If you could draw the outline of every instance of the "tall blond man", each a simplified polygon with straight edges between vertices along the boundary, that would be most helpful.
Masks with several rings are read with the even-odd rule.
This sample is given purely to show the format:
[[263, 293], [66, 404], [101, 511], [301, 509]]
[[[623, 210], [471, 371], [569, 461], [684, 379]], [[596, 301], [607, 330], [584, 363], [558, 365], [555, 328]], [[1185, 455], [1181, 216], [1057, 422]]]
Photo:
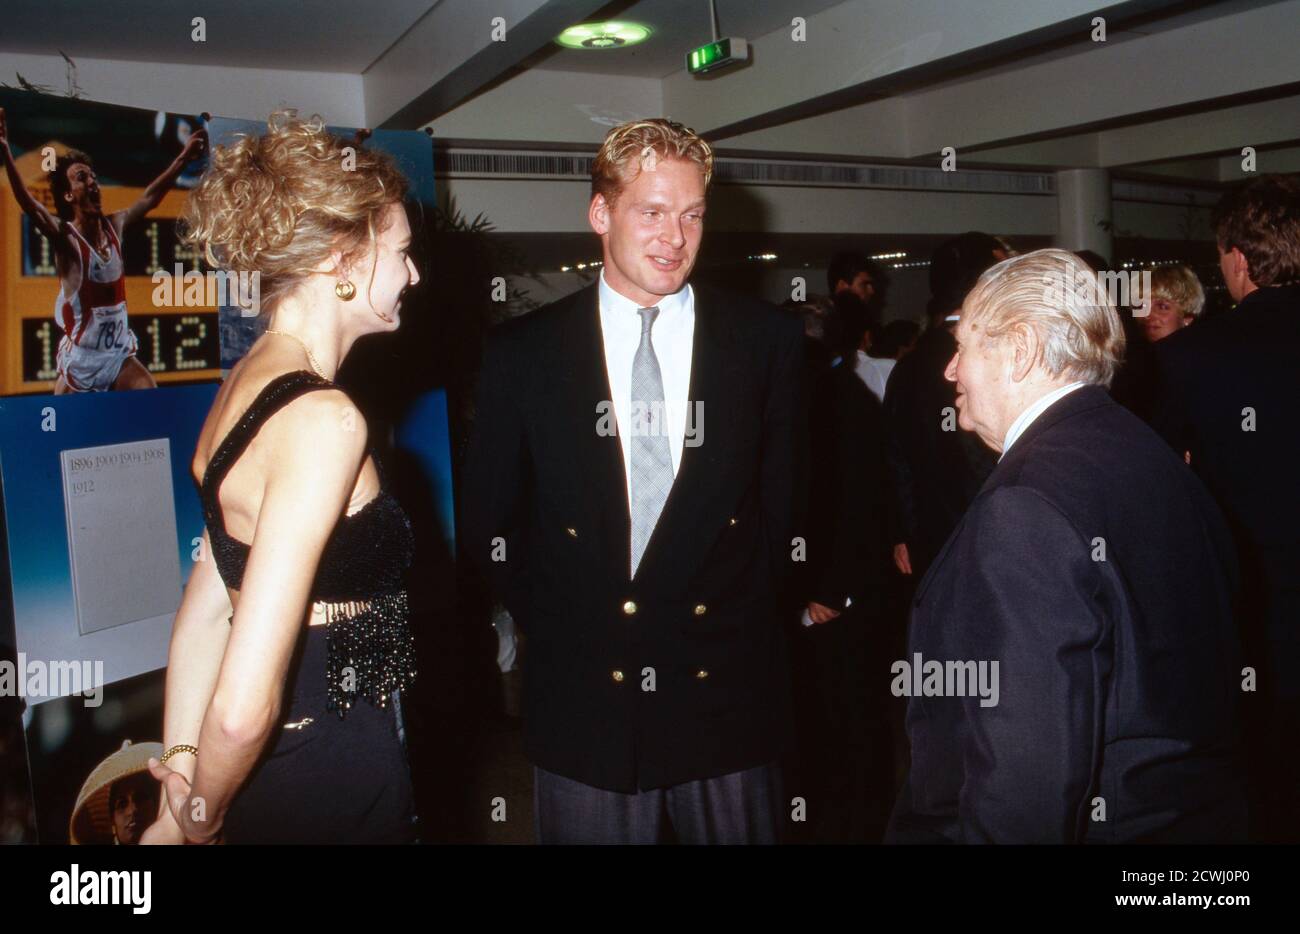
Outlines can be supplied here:
[[792, 569], [804, 433], [802, 326], [773, 306], [690, 282], [703, 239], [714, 155], [692, 130], [663, 118], [626, 123], [610, 131], [593, 163], [588, 218], [605, 260], [597, 283], [500, 328], [490, 338], [480, 379], [476, 427], [466, 462], [462, 520], [465, 544], [527, 636], [524, 679], [525, 750], [534, 764], [538, 840], [565, 843], [775, 843], [790, 807], [781, 798], [778, 762], [789, 743], [788, 675], [780, 622], [783, 591]]

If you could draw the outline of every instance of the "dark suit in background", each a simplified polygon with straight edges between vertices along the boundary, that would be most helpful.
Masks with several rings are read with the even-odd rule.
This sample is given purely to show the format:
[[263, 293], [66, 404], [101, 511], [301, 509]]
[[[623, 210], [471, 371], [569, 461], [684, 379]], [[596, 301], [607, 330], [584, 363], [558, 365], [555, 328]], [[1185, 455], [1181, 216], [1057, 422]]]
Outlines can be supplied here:
[[[689, 399], [703, 404], [702, 444], [684, 446], [679, 470], [634, 578], [629, 579], [630, 518], [619, 437], [596, 431], [601, 407], [611, 396], [603, 350], [596, 285], [504, 325], [491, 335], [480, 382], [477, 421], [465, 468], [463, 540], [524, 632], [523, 696], [525, 752], [539, 769], [592, 788], [628, 794], [736, 773], [775, 762], [787, 749], [791, 735], [787, 658], [780, 618], [788, 610], [791, 546], [803, 485], [799, 478], [806, 440], [802, 326], [771, 305], [697, 286]], [[497, 539], [508, 549], [505, 561], [491, 560]]]
[[[944, 378], [943, 372], [956, 351], [956, 341], [946, 327], [934, 325], [922, 335], [915, 349], [895, 365], [883, 403], [888, 426], [888, 460], [896, 500], [894, 524], [895, 542], [907, 543], [914, 580], [920, 579], [992, 469], [995, 457], [974, 435], [956, 428], [955, 385]], [[951, 430], [944, 430], [946, 408], [952, 410]]]
[[1148, 340], [1140, 323], [1129, 312], [1120, 312], [1125, 332], [1125, 358], [1114, 376], [1109, 389], [1112, 398], [1148, 424], [1152, 423], [1156, 389], [1155, 356], [1157, 345]]
[[809, 391], [812, 462], [809, 474], [808, 550], [803, 602], [813, 601], [841, 613], [834, 619], [802, 629], [798, 637], [803, 737], [802, 786], [810, 806], [809, 820], [820, 842], [879, 842], [887, 818], [892, 789], [892, 750], [887, 718], [889, 665], [893, 647], [886, 614], [888, 483], [883, 412], [880, 403], [844, 358], [828, 367], [810, 353]]
[[896, 842], [1222, 842], [1244, 839], [1245, 805], [1234, 754], [1238, 733], [1239, 651], [1231, 614], [1233, 550], [1223, 518], [1202, 485], [1156, 435], [1097, 386], [1083, 386], [1054, 403], [1033, 421], [1002, 459], [919, 587], [914, 600], [908, 658], [919, 652], [923, 661], [998, 660], [999, 693], [997, 706], [981, 706], [979, 696], [912, 696], [907, 713], [913, 767], [895, 809], [889, 838]]
[[1243, 696], [1254, 764], [1254, 839], [1296, 842], [1300, 837], [1300, 479], [1300, 286], [1261, 288], [1245, 296], [1235, 309], [1206, 319], [1163, 340], [1155, 347], [1161, 383], [1154, 424], [1179, 454], [1190, 451], [1192, 469], [1202, 479], [1225, 512], [1237, 546], [1243, 582], [1238, 609], [1245, 649], [1244, 663], [1258, 671], [1258, 690]]

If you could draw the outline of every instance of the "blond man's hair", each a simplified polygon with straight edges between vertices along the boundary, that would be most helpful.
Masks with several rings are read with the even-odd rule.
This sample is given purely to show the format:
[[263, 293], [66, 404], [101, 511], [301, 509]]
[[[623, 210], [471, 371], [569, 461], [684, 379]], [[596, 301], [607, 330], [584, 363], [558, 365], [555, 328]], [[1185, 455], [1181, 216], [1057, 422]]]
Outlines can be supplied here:
[[1123, 356], [1125, 341], [1122, 323], [1104, 288], [1097, 288], [1097, 274], [1077, 255], [1061, 249], [1043, 249], [1006, 259], [986, 270], [963, 302], [962, 324], [990, 339], [999, 339], [1019, 329], [1031, 328], [1039, 340], [1041, 364], [1053, 378], [1064, 376], [1108, 387]]
[[1199, 317], [1205, 305], [1205, 293], [1197, 276], [1192, 269], [1184, 265], [1156, 267], [1151, 273], [1151, 298], [1164, 298], [1176, 305], [1184, 317]]
[[703, 173], [706, 192], [711, 181], [713, 170], [713, 152], [710, 146], [690, 128], [664, 118], [653, 118], [625, 123], [612, 129], [606, 136], [591, 168], [592, 196], [601, 194], [609, 205], [613, 206], [624, 187], [632, 182], [644, 169], [652, 169], [658, 159], [683, 159], [695, 163]]

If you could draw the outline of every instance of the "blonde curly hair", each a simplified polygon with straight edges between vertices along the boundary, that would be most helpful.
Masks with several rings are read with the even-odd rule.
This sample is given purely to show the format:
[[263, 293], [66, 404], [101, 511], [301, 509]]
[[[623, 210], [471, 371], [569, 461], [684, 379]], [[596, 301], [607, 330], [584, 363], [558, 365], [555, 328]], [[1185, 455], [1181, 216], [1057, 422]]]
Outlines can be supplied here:
[[591, 168], [592, 195], [601, 194], [612, 207], [624, 186], [633, 181], [642, 168], [652, 165], [654, 159], [678, 158], [694, 162], [702, 170], [706, 192], [712, 177], [714, 156], [711, 147], [690, 128], [664, 118], [655, 118], [625, 123], [613, 128], [606, 136]]
[[259, 273], [262, 310], [269, 310], [336, 250], [342, 252], [344, 269], [355, 263], [366, 250], [373, 250], [389, 205], [403, 202], [408, 182], [387, 155], [362, 148], [327, 132], [319, 115], [300, 120], [292, 108], [271, 113], [264, 136], [243, 135], [232, 145], [215, 147], [201, 182], [189, 195], [184, 215], [183, 241], [202, 250], [208, 264], [227, 271]]

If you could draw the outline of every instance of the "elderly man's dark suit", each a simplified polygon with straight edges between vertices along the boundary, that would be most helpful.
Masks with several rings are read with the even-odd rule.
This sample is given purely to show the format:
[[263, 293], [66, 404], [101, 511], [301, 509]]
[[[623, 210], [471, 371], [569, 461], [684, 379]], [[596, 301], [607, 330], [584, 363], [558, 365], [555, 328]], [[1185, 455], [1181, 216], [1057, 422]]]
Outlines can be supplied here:
[[1244, 796], [1236, 760], [1239, 651], [1231, 614], [1234, 562], [1231, 540], [1219, 511], [1199, 481], [1153, 431], [1096, 386], [1084, 386], [1059, 399], [1033, 421], [1001, 460], [925, 577], [914, 598], [908, 659], [999, 661], [998, 705], [982, 707], [978, 696], [911, 697], [907, 719], [913, 767], [895, 808], [889, 839], [898, 842], [1220, 842], [1243, 838]]
[[[525, 752], [539, 768], [598, 789], [630, 793], [719, 776], [774, 762], [790, 741], [789, 678], [781, 619], [792, 560], [806, 430], [802, 323], [768, 304], [695, 285], [695, 316], [689, 399], [704, 406], [699, 446], [685, 445], [677, 475], [635, 576], [629, 579], [629, 511], [619, 437], [598, 431], [601, 406], [610, 400], [596, 285], [500, 327], [491, 335], [480, 380], [476, 426], [465, 466], [462, 521], [464, 543], [527, 636], [524, 676]], [[505, 548], [505, 560], [492, 560], [496, 541]], [[645, 690], [652, 669], [654, 690]]]

